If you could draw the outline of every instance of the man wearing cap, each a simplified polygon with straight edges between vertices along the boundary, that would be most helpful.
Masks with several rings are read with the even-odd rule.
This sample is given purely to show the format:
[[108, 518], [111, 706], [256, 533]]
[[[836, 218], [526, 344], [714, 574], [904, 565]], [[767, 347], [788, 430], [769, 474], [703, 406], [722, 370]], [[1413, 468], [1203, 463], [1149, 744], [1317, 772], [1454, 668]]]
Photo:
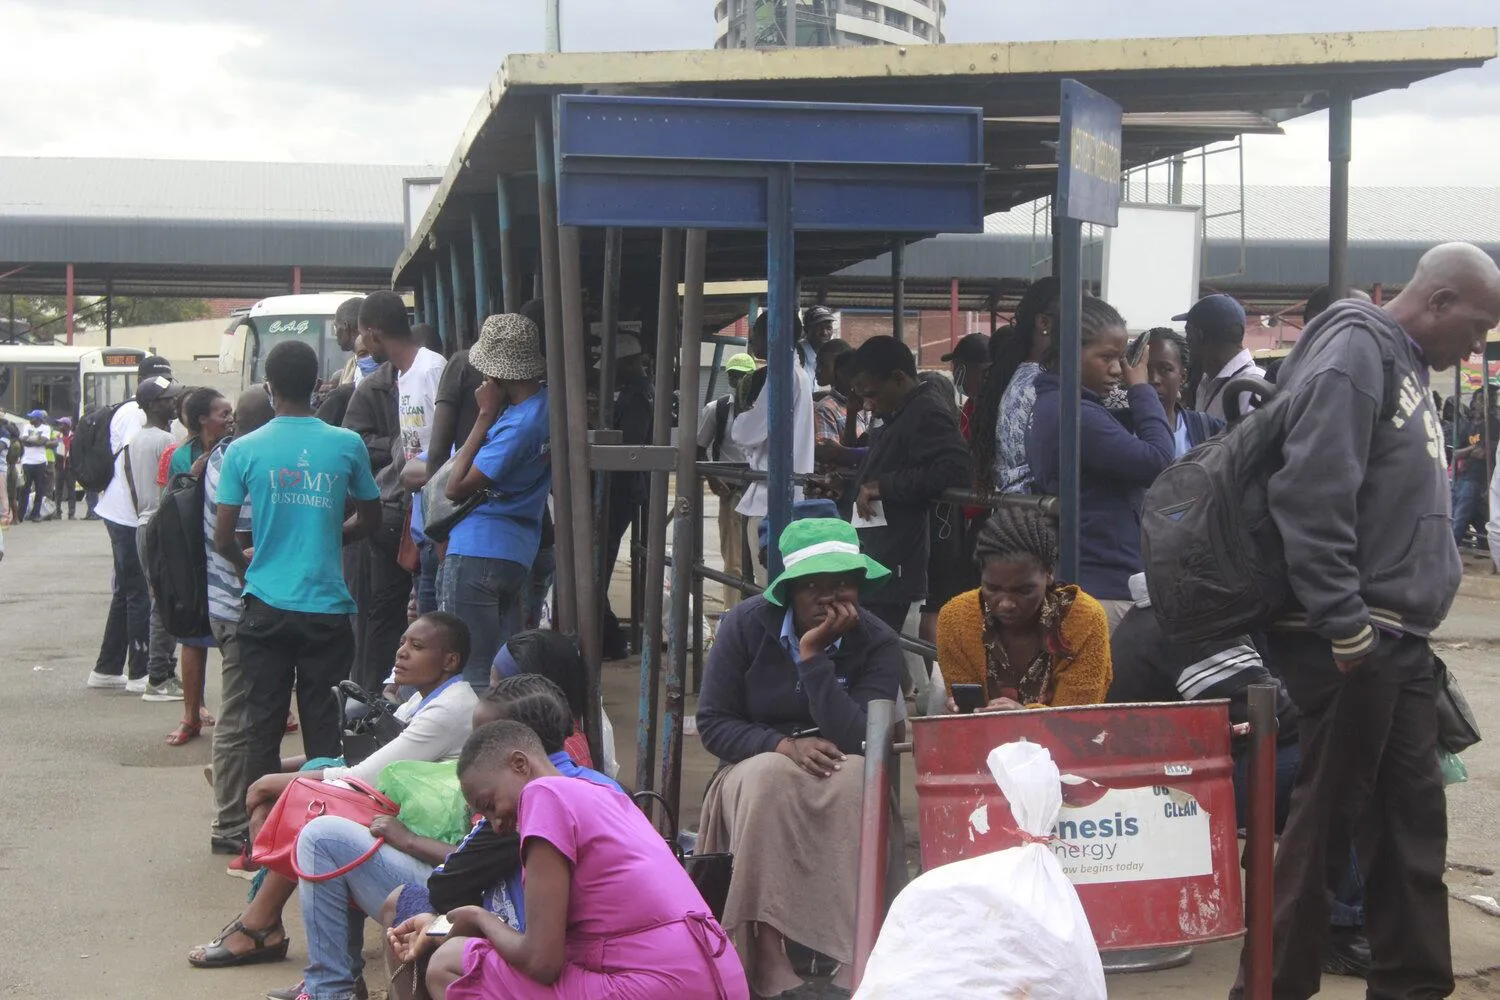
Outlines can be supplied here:
[[[654, 424], [654, 392], [649, 367], [650, 357], [644, 351], [638, 336], [620, 332], [616, 338], [616, 378], [617, 388], [613, 410], [613, 429], [621, 432], [623, 445], [644, 445], [651, 444]], [[607, 515], [608, 537], [603, 566], [611, 576], [617, 561], [624, 534], [649, 498], [649, 473], [616, 471], [610, 473]], [[604, 619], [606, 657], [614, 659], [623, 658], [627, 653], [617, 617], [609, 605], [606, 579]]]
[[[170, 639], [160, 627], [159, 618], [153, 623], [151, 599], [138, 546], [138, 528], [148, 522], [162, 495], [156, 479], [161, 455], [173, 441], [169, 428], [184, 387], [166, 375], [141, 375], [133, 403], [122, 406], [111, 420], [111, 449], [115, 456], [115, 471], [96, 508], [109, 533], [114, 561], [115, 590], [96, 666], [86, 682], [92, 688], [122, 688], [149, 701], [180, 701], [183, 696], [170, 654]], [[129, 681], [121, 676], [128, 655]], [[129, 430], [116, 437], [117, 428]]]
[[[835, 320], [835, 312], [826, 306], [818, 305], [806, 310], [803, 317], [804, 338], [799, 347], [804, 369], [810, 373], [817, 373], [819, 354], [823, 347], [833, 339]], [[825, 385], [830, 383], [819, 381]]]
[[960, 429], [966, 441], [970, 438], [970, 422], [973, 412], [975, 400], [982, 389], [992, 363], [990, 352], [990, 339], [988, 335], [976, 332], [967, 335], [960, 339], [952, 351], [941, 356], [941, 360], [951, 364], [953, 381], [962, 393], [964, 400], [960, 412]]
[[[23, 449], [20, 463], [22, 474], [22, 513], [27, 521], [38, 522], [42, 519], [41, 514], [43, 498], [49, 494], [47, 451], [52, 441], [53, 435], [46, 411], [36, 408], [28, 414], [28, 422], [19, 433]], [[30, 514], [25, 514], [29, 504]]]
[[[1184, 322], [1189, 349], [1196, 371], [1189, 379], [1194, 388], [1193, 403], [1195, 409], [1226, 421], [1224, 390], [1230, 381], [1244, 377], [1265, 378], [1265, 370], [1257, 365], [1251, 353], [1244, 345], [1246, 314], [1242, 305], [1228, 294], [1213, 294], [1202, 298], [1186, 313], [1173, 317], [1173, 322]], [[1248, 411], [1252, 396], [1246, 392], [1240, 396], [1240, 416]]]
[[[730, 426], [738, 412], [737, 401], [741, 384], [757, 367], [753, 358], [744, 352], [729, 356], [723, 367], [730, 391], [706, 405], [700, 417], [697, 440], [700, 459], [733, 464], [748, 464], [744, 451], [730, 438]], [[719, 547], [725, 574], [737, 577], [743, 574], [744, 534], [743, 518], [735, 509], [742, 492], [740, 486], [709, 477], [708, 483], [718, 500]], [[737, 605], [743, 596], [737, 588], [724, 585], [724, 606], [726, 610]]]

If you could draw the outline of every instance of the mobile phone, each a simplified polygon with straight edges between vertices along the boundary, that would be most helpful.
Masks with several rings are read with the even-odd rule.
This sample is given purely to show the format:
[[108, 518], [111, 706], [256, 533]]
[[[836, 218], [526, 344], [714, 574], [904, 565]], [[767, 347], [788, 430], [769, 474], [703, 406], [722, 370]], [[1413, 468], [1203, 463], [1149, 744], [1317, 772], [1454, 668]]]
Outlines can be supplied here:
[[952, 684], [952, 690], [953, 698], [960, 714], [972, 714], [985, 704], [983, 687], [979, 684]]
[[821, 728], [815, 726], [810, 728], [796, 730], [792, 733], [790, 738], [795, 739], [814, 737], [821, 737]]
[[425, 931], [426, 936], [439, 937], [445, 937], [450, 935], [452, 930], [452, 925], [449, 919], [446, 915], [438, 915], [428, 926]]
[[1145, 354], [1152, 336], [1152, 330], [1147, 330], [1139, 335], [1128, 345], [1125, 355], [1125, 364], [1129, 367], [1133, 368], [1138, 365]]

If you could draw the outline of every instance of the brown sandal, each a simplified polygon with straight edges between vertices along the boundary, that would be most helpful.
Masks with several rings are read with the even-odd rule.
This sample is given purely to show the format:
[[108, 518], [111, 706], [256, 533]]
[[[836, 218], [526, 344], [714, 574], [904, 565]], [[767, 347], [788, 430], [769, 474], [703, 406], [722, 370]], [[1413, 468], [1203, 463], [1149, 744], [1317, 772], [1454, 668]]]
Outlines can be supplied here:
[[168, 746], [178, 747], [184, 745], [201, 734], [201, 724], [191, 724], [184, 722], [165, 738]]

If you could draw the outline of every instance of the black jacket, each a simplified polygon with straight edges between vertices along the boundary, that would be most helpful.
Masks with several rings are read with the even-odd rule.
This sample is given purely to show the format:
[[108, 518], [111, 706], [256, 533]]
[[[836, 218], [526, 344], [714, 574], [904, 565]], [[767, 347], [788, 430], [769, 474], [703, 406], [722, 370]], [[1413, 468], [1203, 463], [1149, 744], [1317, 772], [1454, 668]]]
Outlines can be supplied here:
[[871, 597], [882, 604], [922, 601], [927, 595], [927, 566], [929, 555], [928, 507], [947, 488], [969, 488], [973, 479], [971, 454], [959, 429], [957, 411], [940, 397], [936, 387], [921, 382], [900, 408], [869, 434], [869, 449], [857, 476], [856, 487], [873, 481], [879, 488], [886, 526], [859, 529], [860, 544], [864, 553], [892, 571], [890, 581]]
[[393, 367], [387, 361], [361, 381], [350, 398], [342, 426], [358, 433], [365, 442], [381, 497], [385, 521], [401, 520], [408, 495], [399, 482], [404, 463], [399, 419], [397, 381]]

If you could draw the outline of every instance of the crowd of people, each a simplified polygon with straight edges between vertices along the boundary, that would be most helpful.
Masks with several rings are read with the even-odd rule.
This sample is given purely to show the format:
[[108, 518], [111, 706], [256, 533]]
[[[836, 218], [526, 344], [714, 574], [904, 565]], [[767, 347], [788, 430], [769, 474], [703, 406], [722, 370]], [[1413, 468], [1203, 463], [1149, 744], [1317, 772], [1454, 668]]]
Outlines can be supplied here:
[[[34, 409], [26, 414], [24, 421], [13, 422], [0, 408], [0, 489], [4, 490], [0, 510], [7, 525], [61, 519], [65, 507], [69, 521], [77, 518], [78, 490], [69, 461], [74, 429], [72, 416], [51, 417], [45, 409]], [[85, 491], [85, 518], [97, 521], [94, 508], [98, 496], [92, 491]]]
[[[717, 919], [665, 841], [618, 785], [611, 741], [585, 738], [585, 668], [573, 640], [550, 630], [549, 417], [539, 305], [485, 319], [472, 346], [446, 359], [427, 345], [393, 292], [346, 301], [334, 323], [350, 364], [322, 382], [315, 350], [297, 341], [278, 344], [264, 360], [265, 381], [231, 403], [212, 389], [186, 390], [159, 357], [142, 360], [136, 396], [108, 420], [115, 472], [95, 505], [112, 542], [115, 591], [91, 686], [185, 704], [174, 746], [213, 728], [211, 848], [255, 884], [249, 906], [187, 958], [205, 970], [286, 959], [291, 945], [283, 908], [297, 894], [309, 954], [301, 982], [271, 997], [346, 1000], [367, 992], [361, 941], [366, 919], [385, 928], [386, 981], [398, 997], [846, 997], [850, 994], [866, 713], [871, 701], [891, 698], [904, 715], [1223, 697], [1243, 722], [1249, 684], [1278, 682], [1283, 733], [1278, 761], [1277, 982], [1287, 996], [1315, 993], [1320, 970], [1370, 977], [1372, 994], [1398, 981], [1451, 990], [1443, 888], [1443, 797], [1434, 744], [1436, 663], [1427, 643], [1458, 582], [1444, 442], [1425, 372], [1458, 364], [1500, 320], [1500, 270], [1472, 246], [1435, 248], [1392, 302], [1327, 301], [1275, 378], [1289, 397], [1284, 465], [1271, 486], [1298, 612], [1265, 633], [1183, 644], [1164, 635], [1152, 610], [1140, 555], [1142, 497], [1160, 473], [1257, 402], [1229, 386], [1261, 371], [1246, 348], [1244, 307], [1211, 294], [1133, 353], [1126, 319], [1102, 299], [1082, 301], [1079, 579], [1060, 580], [1056, 526], [1032, 496], [1058, 490], [1061, 396], [1058, 283], [1033, 283], [1005, 328], [964, 338], [947, 357], [952, 377], [919, 371], [910, 348], [886, 335], [853, 346], [834, 336], [834, 314], [818, 306], [802, 317], [790, 358], [770, 359], [764, 316], [753, 323], [748, 352], [725, 361], [730, 393], [708, 403], [698, 427], [703, 457], [765, 471], [770, 458], [767, 362], [793, 364], [791, 469], [799, 474], [793, 523], [769, 537], [766, 485], [714, 482], [725, 571], [761, 583], [756, 597], [728, 587], [696, 710], [702, 747], [721, 762], [702, 802], [697, 850], [736, 858]], [[305, 823], [286, 867], [264, 864], [280, 805], [308, 781], [374, 788], [405, 764], [455, 762], [448, 780], [474, 826], [444, 839], [384, 814], [362, 824], [333, 814]], [[183, 634], [155, 564], [181, 556], [155, 527], [157, 513], [195, 483], [205, 585], [203, 626]], [[628, 438], [649, 440], [655, 411], [648, 353], [636, 336], [619, 335], [610, 422]], [[353, 682], [395, 728], [356, 758], [342, 682]], [[606, 564], [647, 498], [630, 472], [611, 482]], [[207, 649], [219, 648], [224, 678], [216, 718], [202, 702]], [[952, 487], [1002, 495], [977, 508], [943, 499]], [[887, 886], [906, 879], [898, 814]], [[935, 641], [933, 661], [903, 651], [901, 632]], [[304, 755], [282, 758], [282, 738], [299, 726]]]

